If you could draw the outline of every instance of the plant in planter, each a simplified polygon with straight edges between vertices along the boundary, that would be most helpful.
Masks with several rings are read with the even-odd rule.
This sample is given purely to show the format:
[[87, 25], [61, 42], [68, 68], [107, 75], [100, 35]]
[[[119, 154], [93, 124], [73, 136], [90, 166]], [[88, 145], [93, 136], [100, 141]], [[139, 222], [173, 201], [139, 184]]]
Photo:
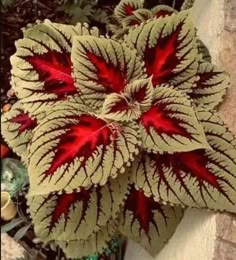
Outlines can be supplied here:
[[[2, 118], [2, 133], [5, 139], [12, 148], [22, 159], [28, 169], [30, 186], [28, 197], [29, 209], [37, 236], [46, 241], [53, 241], [60, 246], [68, 258], [79, 258], [102, 253], [110, 241], [120, 233], [125, 236], [138, 242], [154, 256], [161, 249], [172, 235], [181, 219], [185, 207], [208, 208], [214, 210], [235, 212], [236, 194], [236, 139], [217, 114], [216, 109], [222, 101], [230, 82], [227, 74], [210, 63], [204, 47], [200, 43], [188, 11], [177, 12], [164, 6], [158, 17], [148, 17], [135, 26], [131, 25], [129, 31], [118, 40], [101, 36], [98, 30], [79, 23], [74, 26], [53, 23], [47, 20], [24, 30], [24, 38], [16, 43], [17, 52], [11, 57], [12, 69], [12, 84], [19, 100]], [[137, 8], [136, 1], [122, 1], [115, 11], [116, 15]]]

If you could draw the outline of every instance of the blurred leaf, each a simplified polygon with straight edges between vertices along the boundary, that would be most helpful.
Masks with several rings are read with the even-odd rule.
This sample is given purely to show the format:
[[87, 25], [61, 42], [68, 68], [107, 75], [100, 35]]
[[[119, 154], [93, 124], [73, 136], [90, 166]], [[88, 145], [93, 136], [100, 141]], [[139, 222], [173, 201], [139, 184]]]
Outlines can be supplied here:
[[2, 6], [0, 7], [6, 8], [11, 6], [14, 2], [14, 0], [1, 0], [0, 5]]
[[15, 240], [18, 241], [23, 237], [24, 237], [27, 232], [31, 226], [32, 225], [31, 223], [19, 229], [16, 233], [14, 237]]
[[110, 22], [110, 18], [107, 12], [101, 8], [97, 8], [94, 13], [93, 17], [92, 17], [94, 21], [100, 22], [101, 23], [108, 24]]
[[10, 231], [16, 227], [21, 224], [25, 221], [23, 218], [16, 218], [18, 219], [14, 219], [10, 222], [2, 226], [1, 227], [1, 233], [5, 233]]
[[1, 179], [2, 187], [12, 195], [13, 197], [17, 195], [28, 183], [28, 175], [27, 170], [20, 160], [10, 158], [6, 158], [2, 160], [1, 177]]

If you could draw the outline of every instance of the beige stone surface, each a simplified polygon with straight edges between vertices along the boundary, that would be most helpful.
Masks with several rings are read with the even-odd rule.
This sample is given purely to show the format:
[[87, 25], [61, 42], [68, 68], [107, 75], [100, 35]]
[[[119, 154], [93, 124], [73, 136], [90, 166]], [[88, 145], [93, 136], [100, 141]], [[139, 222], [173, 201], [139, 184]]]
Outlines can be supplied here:
[[[220, 108], [220, 113], [225, 122], [236, 135], [236, 0], [224, 0], [224, 27], [222, 32], [220, 35], [219, 64], [220, 63], [230, 75], [231, 79], [231, 86], [227, 94], [225, 101]], [[217, 227], [216, 234], [215, 251], [214, 256], [214, 260], [236, 260], [236, 216], [231, 215], [227, 214], [218, 214], [216, 218]]]
[[216, 228], [217, 232], [216, 235], [218, 240], [227, 241], [231, 244], [235, 244], [235, 249], [236, 247], [236, 220], [235, 216], [228, 214], [218, 214], [216, 220], [217, 224]]
[[2, 233], [4, 234], [1, 234], [1, 259], [4, 260], [14, 260], [21, 257], [24, 257], [25, 251], [25, 249], [6, 233]]
[[[229, 90], [228, 91], [225, 101], [221, 107], [220, 108], [220, 113], [224, 120], [232, 131], [236, 134], [236, 28], [235, 31], [232, 31], [224, 30], [221, 36], [222, 48], [220, 49], [219, 56], [219, 62], [231, 76], [231, 86]], [[232, 21], [233, 24], [236, 24], [236, 18], [234, 22]], [[230, 23], [227, 24], [230, 25]], [[236, 8], [235, 11], [236, 13]]]

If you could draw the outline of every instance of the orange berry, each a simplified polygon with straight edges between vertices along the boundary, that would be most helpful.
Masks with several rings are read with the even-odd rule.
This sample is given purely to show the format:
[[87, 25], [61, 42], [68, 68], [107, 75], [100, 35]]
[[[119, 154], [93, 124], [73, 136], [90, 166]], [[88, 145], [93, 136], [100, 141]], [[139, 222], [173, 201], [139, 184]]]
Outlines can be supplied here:
[[6, 146], [2, 144], [1, 145], [1, 158], [5, 158], [9, 152], [9, 148]]
[[2, 109], [4, 111], [2, 112], [7, 112], [11, 109], [12, 105], [8, 103], [9, 104], [5, 104]]

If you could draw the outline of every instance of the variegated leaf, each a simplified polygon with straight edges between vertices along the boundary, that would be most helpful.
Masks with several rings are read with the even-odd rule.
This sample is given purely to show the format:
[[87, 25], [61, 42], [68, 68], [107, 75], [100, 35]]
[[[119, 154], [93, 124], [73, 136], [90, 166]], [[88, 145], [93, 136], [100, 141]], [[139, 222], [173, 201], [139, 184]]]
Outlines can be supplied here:
[[140, 59], [137, 55], [136, 51], [130, 49], [125, 45], [114, 40], [98, 38], [90, 36], [84, 37], [77, 37], [73, 44], [72, 55], [72, 59], [74, 67], [74, 74], [76, 83], [81, 90], [83, 99], [94, 107], [101, 108], [104, 100], [107, 95], [111, 93], [119, 93], [123, 91], [127, 83], [133, 80], [145, 77], [145, 74]]
[[197, 72], [199, 56], [198, 53], [196, 38], [196, 31], [189, 17], [189, 13], [185, 11], [162, 18], [155, 19], [141, 25], [134, 29], [131, 29], [129, 33], [125, 38], [127, 44], [133, 49], [137, 49], [139, 55], [143, 58], [148, 75], [152, 77], [153, 85], [158, 85], [164, 83], [168, 83], [185, 92], [191, 92], [192, 85], [196, 79], [195, 75]]
[[131, 121], [137, 119], [141, 116], [141, 112], [147, 110], [150, 106], [152, 101], [153, 89], [151, 79], [144, 79], [140, 80], [135, 80], [134, 82], [127, 85], [124, 91], [124, 93], [118, 94], [115, 93], [108, 95], [104, 102], [103, 106], [102, 113], [106, 118], [111, 119], [118, 121]]
[[29, 208], [35, 231], [38, 237], [46, 241], [56, 240], [60, 241], [77, 240], [86, 240], [88, 237], [97, 232], [112, 219], [116, 218], [119, 212], [128, 191], [128, 174], [122, 174], [120, 177], [110, 181], [104, 186], [91, 187], [90, 189], [83, 189], [69, 193], [52, 193], [44, 195], [29, 196], [28, 200]]
[[150, 78], [146, 79], [143, 79], [137, 80], [133, 82], [126, 86], [125, 91], [125, 92], [130, 99], [131, 102], [140, 108], [141, 111], [145, 111], [150, 108], [152, 102], [153, 96], [153, 90], [152, 79]]
[[121, 0], [119, 4], [116, 7], [114, 13], [116, 17], [119, 21], [121, 21], [128, 16], [129, 16], [133, 15], [134, 11], [139, 9], [143, 7], [143, 0]]
[[105, 118], [117, 121], [125, 121], [127, 122], [135, 120], [139, 118], [141, 114], [141, 111], [139, 107], [130, 101], [129, 97], [124, 94], [118, 94], [114, 93], [109, 95], [108, 95], [103, 104], [102, 113], [103, 114]]
[[40, 111], [45, 110], [53, 104], [68, 97], [72, 96], [80, 102], [79, 93], [79, 88], [75, 87], [73, 78], [71, 74], [72, 63], [70, 57], [72, 42], [73, 37], [77, 35], [90, 35], [88, 34], [98, 35], [98, 31], [95, 29], [89, 30], [86, 26], [79, 24], [75, 26], [58, 24], [46, 20], [42, 23], [40, 23], [28, 29], [24, 33], [24, 38], [17, 41], [16, 46], [17, 52], [11, 57], [13, 86], [18, 98], [20, 98], [23, 106], [25, 110], [33, 114], [40, 110]]
[[85, 240], [81, 240], [61, 241], [56, 241], [56, 242], [61, 248], [68, 258], [72, 258], [72, 259], [95, 255], [102, 253], [108, 246], [109, 241], [111, 241], [111, 240], [115, 234], [117, 226], [117, 221], [112, 221], [112, 220], [104, 227], [103, 227], [97, 232]]
[[63, 111], [59, 110], [48, 114], [44, 121], [35, 129], [30, 148], [30, 161], [28, 166], [32, 195], [44, 194], [50, 192], [63, 190], [70, 192], [78, 187], [88, 187], [93, 184], [105, 185], [109, 177], [115, 178], [120, 172], [124, 172], [126, 165], [130, 165], [130, 163], [133, 159], [134, 155], [138, 153], [139, 137], [138, 126], [134, 123], [130, 123], [129, 126], [120, 126], [116, 123], [109, 122], [90, 114], [81, 113], [77, 110], [71, 110]]
[[107, 26], [107, 27], [109, 31], [112, 35], [111, 34], [111, 39], [118, 40], [123, 40], [125, 34], [127, 34], [129, 30], [129, 27], [124, 28], [119, 25], [110, 24], [108, 25]]
[[122, 20], [122, 24], [124, 28], [136, 25], [140, 25], [143, 22], [151, 18], [152, 18], [152, 12], [150, 10], [144, 9], [139, 9], [135, 11], [132, 13], [134, 14], [127, 17]]
[[176, 10], [166, 5], [159, 5], [151, 9], [152, 12], [154, 17], [158, 18], [173, 15], [171, 14], [176, 13]]
[[182, 217], [183, 213], [182, 208], [178, 207], [173, 207], [160, 204], [162, 203], [155, 202], [153, 198], [145, 196], [142, 190], [136, 190], [132, 184], [130, 189], [130, 193], [127, 198], [121, 213], [120, 219], [119, 230], [122, 234], [135, 241], [141, 244], [151, 255], [155, 256], [162, 248], [171, 237], [174, 233]]
[[213, 150], [204, 150], [202, 149], [183, 153], [165, 154], [162, 155], [144, 152], [133, 164], [132, 172], [134, 182], [137, 188], [142, 189], [147, 196], [154, 195], [156, 201], [163, 200], [171, 203], [194, 207], [209, 208], [215, 210], [224, 210], [236, 213], [236, 139], [224, 125], [222, 121], [218, 116], [206, 111], [199, 111], [198, 116], [204, 127], [208, 141]]
[[153, 18], [157, 18], [157, 19], [161, 17], [169, 16], [177, 11], [174, 10], [174, 9], [168, 6], [164, 5], [158, 5], [158, 6], [153, 8], [152, 10], [144, 9], [139, 9], [135, 11], [134, 10], [132, 15], [130, 15], [122, 20], [122, 24], [124, 28], [132, 26], [139, 25], [143, 22], [147, 21], [149, 19]]
[[133, 14], [141, 21], [145, 21], [151, 18], [152, 16], [152, 12], [150, 10], [146, 9], [139, 9], [133, 12]]
[[200, 39], [199, 38], [197, 42], [198, 44], [198, 48], [199, 52], [202, 56], [202, 58], [203, 60], [208, 62], [211, 63], [212, 61], [211, 55], [210, 52], [205, 44]]
[[203, 148], [209, 148], [203, 129], [196, 116], [195, 112], [191, 107], [191, 103], [184, 94], [168, 86], [159, 86], [154, 91], [153, 100], [150, 109], [143, 113], [139, 119], [140, 126], [143, 145], [148, 151], [158, 152], [161, 153], [166, 152], [170, 153], [177, 152], [190, 151]]
[[[11, 148], [17, 155], [21, 157], [24, 162], [26, 162], [27, 150], [28, 145], [31, 140], [32, 136], [32, 130], [36, 127], [38, 123], [36, 117], [32, 117], [27, 114], [29, 113], [24, 112], [24, 111], [19, 101], [13, 105], [10, 111], [4, 113], [1, 118], [2, 127], [1, 129], [1, 133], [6, 142], [8, 143]], [[38, 114], [38, 118], [42, 118], [39, 116]]]
[[206, 62], [204, 62], [199, 66], [198, 73], [198, 79], [196, 82], [196, 87], [193, 88], [193, 92], [190, 95], [190, 96], [196, 105], [199, 106], [205, 107], [208, 109], [213, 109], [217, 107], [223, 100], [223, 99], [226, 94], [227, 89], [229, 86], [229, 75], [225, 72], [218, 68], [214, 65], [210, 63]]

